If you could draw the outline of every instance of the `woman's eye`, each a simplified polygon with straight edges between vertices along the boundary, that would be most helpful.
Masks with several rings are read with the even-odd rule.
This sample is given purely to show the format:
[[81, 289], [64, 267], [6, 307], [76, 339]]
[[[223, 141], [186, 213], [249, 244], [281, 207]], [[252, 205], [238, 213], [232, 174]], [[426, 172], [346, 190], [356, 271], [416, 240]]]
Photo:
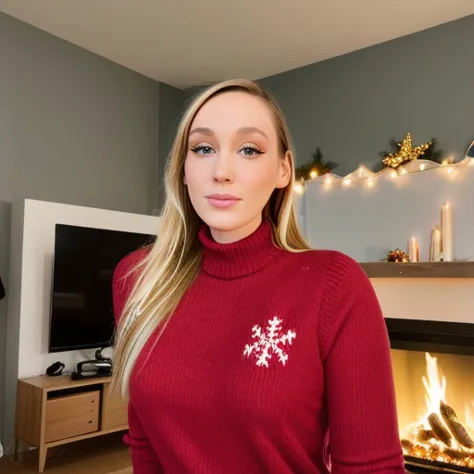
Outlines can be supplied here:
[[249, 157], [253, 157], [261, 154], [262, 152], [259, 150], [253, 147], [245, 147], [241, 149], [241, 151], [244, 155], [245, 156]]
[[213, 150], [210, 146], [206, 146], [202, 145], [204, 146], [197, 146], [192, 148], [192, 151], [197, 154], [205, 155], [209, 154], [213, 152]]

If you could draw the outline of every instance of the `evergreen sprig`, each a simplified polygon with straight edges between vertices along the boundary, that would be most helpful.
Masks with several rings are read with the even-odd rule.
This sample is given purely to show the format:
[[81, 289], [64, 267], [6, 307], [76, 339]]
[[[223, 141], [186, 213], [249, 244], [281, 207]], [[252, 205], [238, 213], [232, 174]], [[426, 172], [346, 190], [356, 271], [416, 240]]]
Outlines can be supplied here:
[[311, 179], [311, 173], [314, 172], [318, 176], [320, 176], [329, 172], [330, 172], [338, 166], [338, 163], [328, 160], [327, 162], [323, 158], [322, 150], [318, 147], [312, 155], [312, 160], [309, 162], [295, 169], [295, 178], [298, 180], [302, 180], [306, 181]]

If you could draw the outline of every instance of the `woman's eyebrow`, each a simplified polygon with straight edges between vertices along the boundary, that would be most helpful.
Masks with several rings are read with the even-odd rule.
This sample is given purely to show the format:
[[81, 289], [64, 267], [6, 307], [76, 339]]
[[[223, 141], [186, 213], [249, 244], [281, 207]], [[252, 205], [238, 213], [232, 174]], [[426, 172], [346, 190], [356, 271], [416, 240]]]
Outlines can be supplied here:
[[261, 135], [266, 138], [268, 138], [268, 137], [260, 128], [256, 127], [242, 127], [244, 128], [240, 128], [238, 131], [239, 134], [246, 134], [257, 133]]
[[[268, 137], [260, 128], [251, 126], [253, 127], [243, 127], [238, 129], [236, 133], [242, 134], [246, 134], [257, 133], [261, 135], [266, 138], [268, 138]], [[208, 136], [211, 136], [215, 134], [213, 130], [211, 128], [205, 127], [196, 127], [189, 132], [189, 136], [193, 135], [194, 134], [200, 134]]]
[[191, 136], [193, 134], [197, 134], [197, 133], [209, 136], [214, 135], [214, 133], [212, 129], [205, 127], [196, 127], [189, 132], [189, 136]]

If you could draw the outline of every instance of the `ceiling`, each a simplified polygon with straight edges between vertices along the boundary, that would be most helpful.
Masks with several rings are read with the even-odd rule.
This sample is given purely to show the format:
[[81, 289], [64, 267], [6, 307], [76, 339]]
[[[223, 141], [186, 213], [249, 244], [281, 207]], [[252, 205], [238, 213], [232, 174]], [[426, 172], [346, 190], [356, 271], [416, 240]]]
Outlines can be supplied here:
[[0, 10], [12, 16], [156, 80], [181, 88], [236, 77], [257, 79], [320, 61], [448, 22], [474, 13], [474, 0], [399, 0], [390, 2], [378, 0], [123, 0], [0, 0]]

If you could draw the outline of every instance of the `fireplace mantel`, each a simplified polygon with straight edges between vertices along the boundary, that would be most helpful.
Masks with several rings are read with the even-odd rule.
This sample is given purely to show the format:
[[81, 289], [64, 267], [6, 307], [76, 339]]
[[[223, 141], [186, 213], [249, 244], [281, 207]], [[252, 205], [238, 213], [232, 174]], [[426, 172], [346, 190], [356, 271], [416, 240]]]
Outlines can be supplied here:
[[389, 335], [392, 349], [397, 349], [427, 352], [437, 352], [462, 355], [474, 355], [474, 324], [468, 323], [403, 319], [385, 318], [385, 320]]
[[474, 262], [470, 261], [456, 261], [454, 262], [431, 262], [409, 263], [375, 262], [361, 262], [360, 264], [369, 278], [463, 278], [474, 278]]

